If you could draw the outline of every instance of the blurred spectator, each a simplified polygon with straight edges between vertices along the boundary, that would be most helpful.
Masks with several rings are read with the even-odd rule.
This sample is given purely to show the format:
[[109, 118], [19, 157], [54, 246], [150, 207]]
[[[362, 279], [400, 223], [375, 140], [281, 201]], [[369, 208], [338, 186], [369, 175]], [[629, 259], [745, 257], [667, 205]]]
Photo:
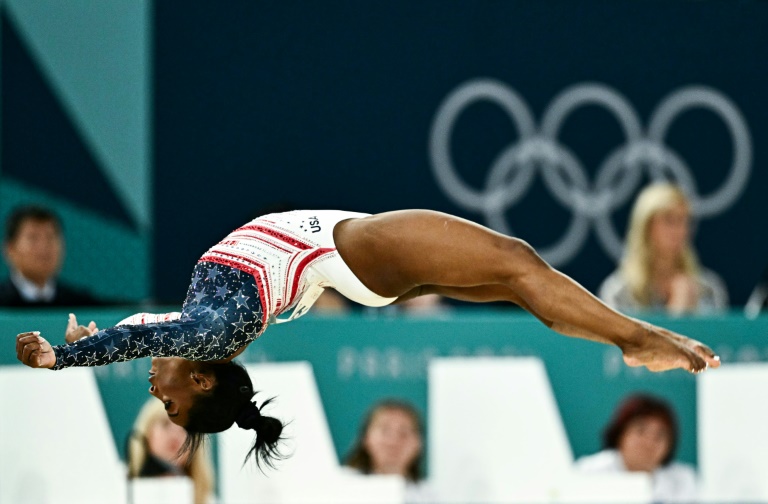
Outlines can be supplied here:
[[327, 314], [338, 315], [348, 313], [350, 310], [350, 303], [346, 298], [331, 288], [325, 288], [323, 292], [313, 305], [313, 312], [316, 314]]
[[444, 302], [444, 298], [436, 294], [426, 294], [428, 295], [419, 296], [394, 305], [399, 309], [411, 315], [423, 315], [425, 316], [443, 313], [450, 310], [450, 307]]
[[421, 464], [423, 453], [423, 427], [418, 413], [410, 404], [396, 400], [386, 400], [376, 404], [369, 412], [361, 428], [359, 436], [346, 460], [346, 465], [364, 474], [401, 475], [406, 481], [405, 503], [428, 503], [439, 501], [424, 481], [421, 471]]
[[6, 222], [4, 254], [10, 270], [10, 277], [0, 284], [0, 306], [9, 307], [41, 307], [64, 306], [99, 305], [103, 303], [86, 292], [75, 289], [59, 281], [57, 277], [60, 271], [64, 255], [64, 241], [61, 222], [58, 216], [50, 210], [39, 206], [23, 206], [13, 210]]
[[198, 449], [190, 459], [187, 452], [180, 456], [179, 452], [187, 437], [186, 430], [170, 421], [162, 402], [152, 398], [145, 403], [135, 421], [128, 446], [128, 466], [129, 478], [177, 476], [189, 477], [194, 485], [194, 504], [206, 504], [212, 501], [214, 476], [212, 464], [207, 449]]
[[627, 398], [615, 411], [611, 423], [606, 427], [603, 437], [604, 450], [596, 454], [580, 458], [576, 463], [576, 470], [584, 472], [611, 472], [638, 471], [650, 473], [652, 481], [654, 502], [695, 502], [697, 497], [697, 488], [695, 472], [690, 466], [672, 461], [674, 457], [678, 435], [678, 428], [674, 414], [670, 406], [660, 399], [651, 396], [638, 394]]
[[768, 309], [768, 267], [763, 273], [758, 283], [752, 292], [745, 306], [745, 315], [749, 318], [754, 318], [758, 316], [760, 312]]
[[[408, 299], [404, 301], [398, 301], [392, 304], [382, 307], [375, 308], [371, 307], [365, 307], [364, 310], [370, 317], [397, 317], [403, 315], [411, 317], [443, 317], [450, 313], [454, 308], [454, 304], [449, 304], [444, 297], [436, 294], [427, 294]], [[474, 305], [474, 303], [466, 303], [461, 301], [449, 300], [460, 305]]]
[[665, 183], [649, 185], [638, 196], [633, 207], [621, 266], [604, 281], [599, 290], [599, 297], [609, 305], [621, 311], [662, 310], [675, 315], [695, 313], [706, 314], [724, 310], [728, 304], [727, 292], [723, 281], [714, 273], [700, 267], [696, 254], [691, 244], [691, 216], [689, 201], [678, 187]]

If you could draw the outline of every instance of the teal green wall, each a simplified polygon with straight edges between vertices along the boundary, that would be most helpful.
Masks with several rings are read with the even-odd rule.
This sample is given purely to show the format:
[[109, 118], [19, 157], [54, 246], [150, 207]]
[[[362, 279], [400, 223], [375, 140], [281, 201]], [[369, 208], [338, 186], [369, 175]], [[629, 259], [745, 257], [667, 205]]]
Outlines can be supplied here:
[[[365, 410], [378, 399], [394, 396], [409, 399], [426, 415], [427, 394], [426, 363], [430, 357], [455, 355], [538, 356], [544, 360], [574, 453], [577, 457], [600, 449], [600, 432], [618, 401], [630, 392], [645, 391], [663, 396], [674, 404], [681, 426], [679, 459], [696, 464], [696, 423], [695, 376], [681, 371], [656, 374], [624, 366], [619, 351], [613, 347], [562, 337], [547, 329], [530, 316], [473, 310], [450, 313], [439, 318], [401, 318], [365, 315], [336, 318], [309, 315], [293, 323], [272, 327], [242, 355], [241, 360], [247, 362], [307, 360], [312, 363], [323, 403], [338, 454], [342, 457], [349, 448]], [[735, 315], [712, 318], [680, 319], [656, 319], [652, 321], [708, 342], [720, 353], [726, 366], [734, 362], [768, 361], [768, 316], [751, 321]], [[96, 368], [96, 374], [117, 444], [120, 449], [136, 413], [146, 399], [148, 359]], [[0, 323], [8, 343], [0, 346], [0, 364], [15, 364], [13, 335], [26, 330], [39, 330], [53, 342], [62, 340], [67, 314], [64, 310], [24, 313], [0, 312]], [[82, 311], [77, 314], [82, 323], [94, 319], [102, 326], [114, 323], [130, 313], [125, 310]], [[492, 386], [526, 386], [520, 382]], [[456, 398], [457, 407], [461, 408], [461, 398]]]
[[[151, 3], [146, 0], [112, 0], [106, 3], [87, 0], [0, 0], [0, 16], [7, 31], [1, 34], [4, 41], [18, 38], [21, 49], [3, 51], [0, 67], [4, 78], [0, 116], [4, 146], [18, 149], [14, 156], [7, 147], [0, 156], [0, 227], [12, 208], [21, 204], [44, 204], [59, 213], [64, 221], [67, 255], [61, 278], [102, 298], [135, 302], [150, 299], [151, 241], [154, 224], [152, 198], [152, 162]], [[30, 78], [21, 62], [30, 61], [36, 77]], [[8, 114], [18, 102], [24, 113]], [[7, 276], [7, 265], [0, 263], [0, 278]], [[33, 79], [19, 84], [15, 79]]]
[[[90, 0], [70, 0], [63, 2], [56, 0], [0, 0], [2, 6], [46, 80], [117, 195], [140, 227], [149, 227], [151, 222], [151, 120], [151, 56], [151, 33], [150, 2], [146, 0], [112, 0], [108, 2], [94, 2]], [[76, 171], [79, 167], [61, 166], [61, 170]], [[80, 197], [99, 197], [83, 193]]]

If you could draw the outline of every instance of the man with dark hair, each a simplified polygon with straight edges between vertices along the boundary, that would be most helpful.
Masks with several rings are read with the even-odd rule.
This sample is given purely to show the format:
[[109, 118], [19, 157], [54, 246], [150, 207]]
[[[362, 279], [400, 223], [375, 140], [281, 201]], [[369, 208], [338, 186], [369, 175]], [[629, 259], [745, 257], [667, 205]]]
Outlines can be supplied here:
[[5, 233], [4, 254], [10, 270], [10, 277], [0, 284], [0, 307], [43, 307], [66, 306], [99, 305], [103, 303], [86, 292], [67, 286], [57, 279], [64, 256], [64, 241], [61, 221], [55, 213], [44, 207], [31, 205], [15, 208], [7, 219]]

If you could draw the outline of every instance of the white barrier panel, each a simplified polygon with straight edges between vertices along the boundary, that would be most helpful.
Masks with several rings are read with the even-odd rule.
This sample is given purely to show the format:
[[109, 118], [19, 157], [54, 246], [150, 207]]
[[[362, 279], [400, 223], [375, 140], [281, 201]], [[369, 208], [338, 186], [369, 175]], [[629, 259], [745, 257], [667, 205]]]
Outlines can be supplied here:
[[431, 478], [437, 492], [445, 502], [481, 502], [485, 503], [548, 502], [557, 494], [556, 486], [571, 470], [573, 457], [543, 364], [536, 358], [442, 358], [431, 361], [429, 369], [429, 458]]
[[125, 470], [119, 460], [115, 445], [92, 370], [83, 368], [56, 371], [34, 369], [18, 366], [0, 367], [0, 403], [3, 407], [0, 417], [0, 503], [27, 504], [83, 504], [124, 503], [126, 494]]
[[552, 502], [560, 504], [651, 504], [653, 500], [652, 491], [652, 482], [649, 474], [636, 472], [627, 472], [623, 473], [593, 473], [589, 474], [575, 473], [563, 480], [554, 494]]
[[404, 504], [405, 484], [404, 479], [398, 476], [368, 476], [353, 474], [337, 471], [321, 479], [311, 479], [304, 481], [259, 482], [260, 487], [249, 501], [223, 499], [223, 504], [239, 504], [245, 502], [279, 504]]
[[194, 488], [191, 478], [179, 476], [177, 477], [166, 477], [136, 478], [131, 480], [130, 487], [131, 495], [128, 504], [194, 504]]
[[731, 364], [700, 376], [697, 383], [698, 417], [698, 453], [699, 467], [702, 480], [702, 499], [711, 502], [768, 502], [768, 392], [768, 364]]
[[283, 433], [285, 440], [282, 452], [292, 454], [287, 460], [278, 462], [276, 470], [265, 469], [266, 474], [259, 473], [251, 459], [243, 468], [243, 459], [254, 442], [254, 432], [234, 427], [218, 435], [221, 494], [223, 504], [253, 504], [267, 502], [271, 504], [326, 503], [333, 504], [402, 503], [404, 487], [402, 479], [392, 477], [382, 478], [362, 477], [348, 474], [340, 469], [311, 366], [305, 362], [246, 365], [256, 391], [261, 391], [256, 397], [258, 404], [275, 395], [275, 401], [263, 410], [264, 414], [276, 417], [288, 424]]

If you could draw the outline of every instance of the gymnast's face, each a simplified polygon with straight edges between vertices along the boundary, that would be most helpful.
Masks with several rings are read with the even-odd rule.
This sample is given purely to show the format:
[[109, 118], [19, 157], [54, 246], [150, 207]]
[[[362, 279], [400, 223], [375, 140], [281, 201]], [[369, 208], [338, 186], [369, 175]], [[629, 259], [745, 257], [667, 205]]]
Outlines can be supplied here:
[[199, 363], [176, 357], [171, 358], [153, 358], [149, 380], [151, 384], [148, 392], [163, 402], [169, 418], [174, 423], [183, 427], [188, 423], [188, 412], [197, 395], [211, 390], [214, 385], [214, 377], [201, 371]]

